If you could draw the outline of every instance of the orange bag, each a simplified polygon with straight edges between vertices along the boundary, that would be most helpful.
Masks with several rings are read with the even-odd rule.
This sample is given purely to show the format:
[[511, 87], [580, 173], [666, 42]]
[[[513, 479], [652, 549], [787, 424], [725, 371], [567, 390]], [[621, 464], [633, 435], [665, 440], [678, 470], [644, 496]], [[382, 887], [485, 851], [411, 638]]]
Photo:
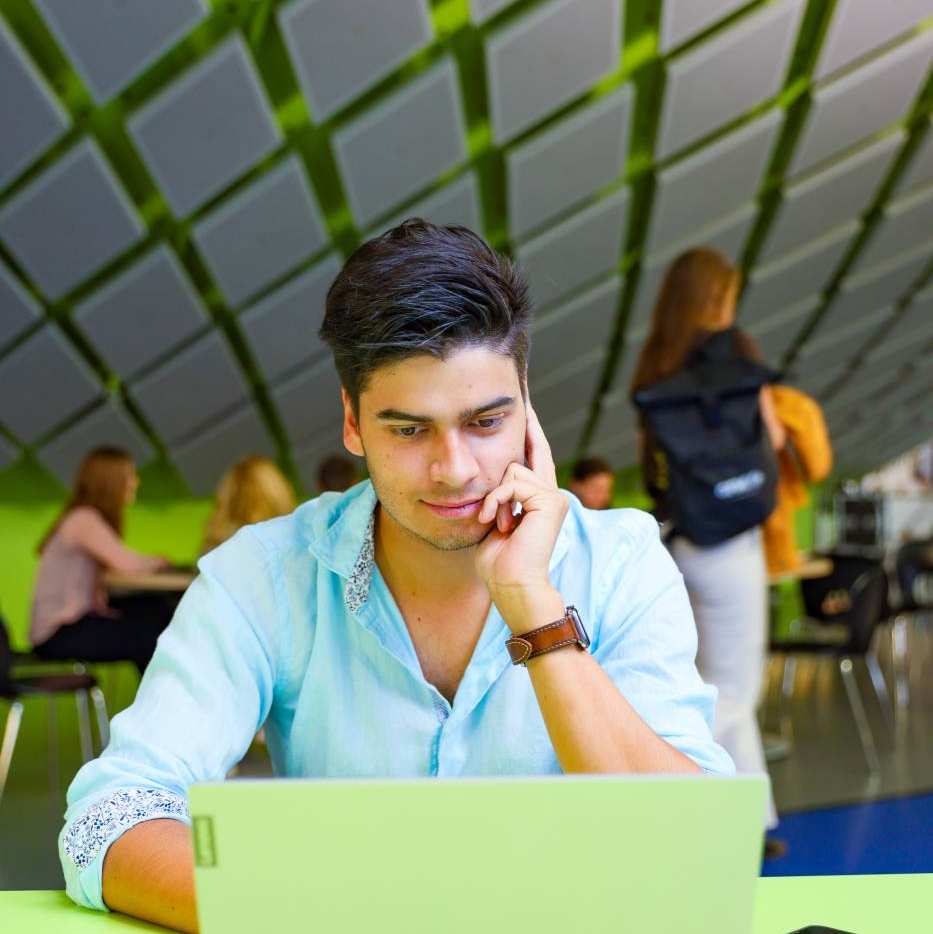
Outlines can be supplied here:
[[796, 541], [794, 527], [794, 513], [808, 502], [807, 484], [821, 481], [827, 477], [832, 467], [832, 450], [828, 432], [821, 408], [815, 400], [800, 390], [784, 385], [773, 385], [771, 390], [776, 416], [788, 432], [785, 447], [777, 453], [779, 470], [776, 508], [763, 525], [763, 534], [768, 570], [772, 574], [792, 571], [802, 563]]

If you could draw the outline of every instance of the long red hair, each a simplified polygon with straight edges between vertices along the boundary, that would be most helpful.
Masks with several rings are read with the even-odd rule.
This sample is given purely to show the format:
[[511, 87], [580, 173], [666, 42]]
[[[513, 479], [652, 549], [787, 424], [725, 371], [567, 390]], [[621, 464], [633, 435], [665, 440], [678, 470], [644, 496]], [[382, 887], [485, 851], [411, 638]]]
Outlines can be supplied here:
[[118, 536], [122, 536], [127, 487], [135, 469], [135, 465], [131, 455], [118, 447], [103, 446], [92, 450], [84, 458], [78, 470], [71, 496], [40, 542], [38, 552], [42, 552], [63, 521], [73, 509], [83, 506], [95, 508]]
[[652, 315], [650, 331], [640, 354], [630, 388], [631, 392], [652, 384], [676, 372], [683, 364], [702, 331], [715, 331], [733, 324], [740, 277], [738, 270], [718, 251], [703, 246], [685, 251], [671, 263], [664, 276]]

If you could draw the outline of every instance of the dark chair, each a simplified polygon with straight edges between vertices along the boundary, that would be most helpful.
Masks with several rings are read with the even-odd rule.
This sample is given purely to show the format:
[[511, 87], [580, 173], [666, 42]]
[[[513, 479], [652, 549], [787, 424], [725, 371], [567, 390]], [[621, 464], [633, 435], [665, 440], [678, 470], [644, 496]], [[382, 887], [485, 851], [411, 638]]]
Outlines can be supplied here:
[[14, 660], [20, 653], [11, 652], [8, 631], [0, 617], [0, 700], [9, 704], [0, 747], [0, 803], [2, 798], [14, 753], [24, 710], [24, 700], [42, 696], [48, 700], [49, 756], [50, 778], [56, 792], [58, 788], [58, 746], [56, 708], [56, 697], [65, 694], [73, 695], [77, 704], [80, 745], [83, 761], [88, 762], [94, 755], [89, 712], [89, 700], [94, 703], [101, 748], [109, 742], [109, 722], [104, 696], [95, 678], [87, 674], [53, 674], [20, 676], [11, 666]]
[[893, 714], [885, 680], [872, 647], [876, 631], [883, 618], [888, 586], [887, 578], [880, 563], [863, 557], [832, 553], [833, 572], [825, 577], [801, 581], [801, 592], [806, 614], [792, 638], [771, 641], [770, 652], [783, 660], [782, 697], [786, 702], [792, 693], [796, 659], [801, 656], [833, 657], [838, 665], [869, 770], [874, 774], [880, 767], [876, 746], [855, 673], [856, 664], [863, 665], [867, 670], [883, 712], [893, 726]]
[[888, 619], [890, 623], [890, 631], [895, 703], [898, 714], [902, 714], [909, 706], [909, 635], [911, 624], [917, 622], [923, 614], [933, 611], [933, 538], [906, 543], [898, 549], [893, 558], [892, 567]]

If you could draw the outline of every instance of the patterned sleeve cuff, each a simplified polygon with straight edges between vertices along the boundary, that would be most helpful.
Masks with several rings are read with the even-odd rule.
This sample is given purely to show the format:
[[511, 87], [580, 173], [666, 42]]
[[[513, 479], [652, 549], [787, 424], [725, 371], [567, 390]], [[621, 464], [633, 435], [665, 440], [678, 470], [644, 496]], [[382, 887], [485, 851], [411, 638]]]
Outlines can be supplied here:
[[153, 788], [133, 788], [116, 792], [98, 801], [85, 812], [74, 820], [64, 835], [62, 845], [65, 853], [80, 873], [96, 859], [102, 849], [128, 829], [141, 822], [159, 818], [170, 818], [189, 822], [190, 818], [186, 799], [176, 794]]

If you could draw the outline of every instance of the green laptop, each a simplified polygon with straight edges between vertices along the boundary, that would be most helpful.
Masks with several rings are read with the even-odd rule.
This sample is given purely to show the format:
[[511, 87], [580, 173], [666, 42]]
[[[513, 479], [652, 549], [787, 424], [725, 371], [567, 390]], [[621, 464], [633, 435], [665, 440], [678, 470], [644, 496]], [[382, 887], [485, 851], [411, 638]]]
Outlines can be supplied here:
[[193, 786], [190, 791], [196, 854], [196, 887], [201, 934], [308, 932], [312, 934], [490, 934], [612, 932], [654, 934], [748, 934], [752, 927], [754, 891], [760, 863], [766, 789], [764, 777], [658, 776], [563, 776], [527, 778], [376, 780], [246, 780]]

